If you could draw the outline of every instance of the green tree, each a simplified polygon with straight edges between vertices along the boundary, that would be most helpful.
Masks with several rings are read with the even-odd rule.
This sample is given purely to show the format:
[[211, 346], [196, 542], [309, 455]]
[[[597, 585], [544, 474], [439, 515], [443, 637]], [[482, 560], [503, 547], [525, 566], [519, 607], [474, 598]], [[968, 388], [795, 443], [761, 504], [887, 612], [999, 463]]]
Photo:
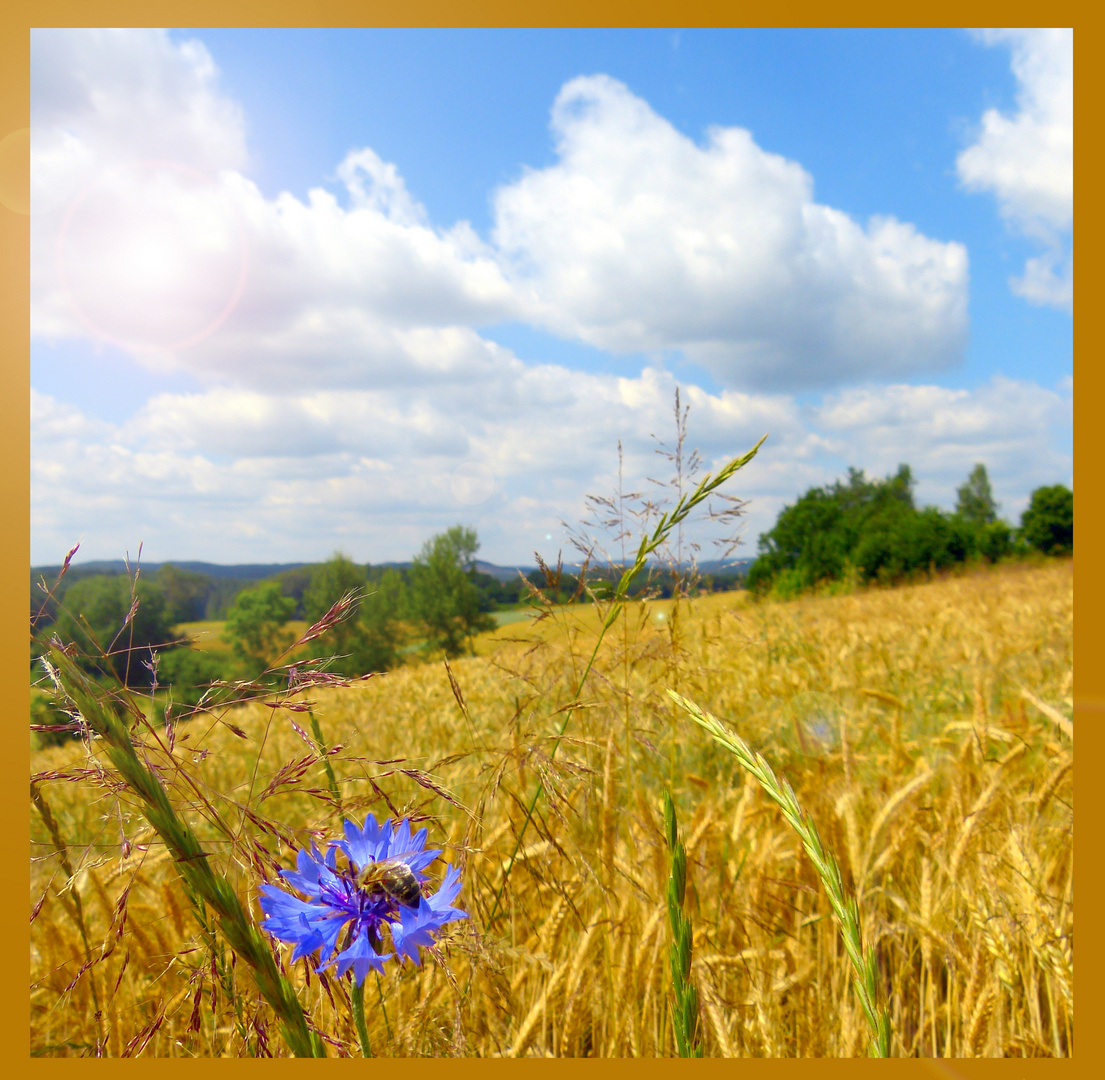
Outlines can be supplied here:
[[[317, 655], [335, 657], [330, 670], [353, 677], [393, 667], [398, 659], [394, 641], [394, 621], [389, 627], [381, 623], [375, 603], [371, 605], [365, 568], [359, 567], [341, 553], [336, 553], [330, 560], [313, 568], [309, 585], [303, 596], [304, 615], [312, 623], [317, 622], [344, 596], [352, 592], [358, 595], [356, 605], [347, 617], [337, 624], [315, 643]], [[365, 619], [371, 610], [371, 620]]]
[[158, 681], [163, 686], [172, 687], [174, 702], [190, 705], [196, 705], [211, 683], [231, 677], [231, 672], [226, 669], [231, 665], [224, 654], [183, 647], [172, 650], [161, 657], [158, 669]]
[[208, 596], [211, 591], [211, 581], [206, 575], [182, 569], [171, 563], [165, 563], [158, 568], [155, 580], [165, 599], [165, 615], [171, 625], [202, 620], [206, 614]]
[[957, 489], [957, 499], [956, 514], [966, 521], [977, 526], [987, 525], [996, 521], [998, 507], [993, 498], [992, 491], [985, 465], [979, 462], [974, 467], [965, 484]]
[[255, 677], [263, 671], [292, 643], [293, 635], [286, 625], [295, 609], [295, 599], [283, 595], [278, 582], [270, 581], [240, 592], [228, 612], [223, 636], [231, 645], [234, 654], [248, 676]]
[[457, 525], [427, 541], [413, 561], [410, 571], [409, 609], [414, 617], [423, 625], [432, 644], [451, 656], [460, 655], [466, 642], [477, 632], [494, 628], [496, 622], [482, 609], [480, 593], [475, 584], [475, 554], [479, 546], [475, 530]]
[[1021, 535], [1030, 546], [1050, 555], [1069, 554], [1073, 552], [1073, 492], [1062, 484], [1038, 488], [1032, 492], [1030, 504], [1023, 514], [1021, 521]]
[[406, 587], [402, 577], [395, 568], [384, 569], [370, 584], [360, 610], [360, 619], [364, 636], [362, 660], [363, 673], [388, 670], [398, 664], [402, 637], [399, 620], [403, 611], [407, 608]]
[[77, 581], [66, 591], [56, 619], [55, 630], [62, 641], [75, 643], [83, 656], [82, 663], [88, 670], [113, 672], [129, 685], [149, 685], [151, 674], [146, 664], [151, 660], [151, 650], [171, 648], [179, 642], [166, 615], [165, 599], [157, 584], [139, 576], [135, 593], [137, 604], [132, 616], [132, 582], [125, 574], [88, 576]]
[[328, 561], [312, 568], [309, 583], [303, 595], [303, 606], [304, 616], [311, 625], [318, 621], [342, 597], [351, 592], [363, 595], [366, 583], [365, 571], [340, 552], [336, 552]]
[[902, 562], [896, 553], [897, 541], [906, 520], [916, 514], [912, 491], [914, 483], [910, 467], [902, 463], [896, 473], [883, 480], [868, 480], [863, 471], [850, 467], [846, 481], [837, 481], [831, 486], [811, 489], [794, 504], [783, 508], [773, 529], [760, 537], [759, 556], [748, 572], [747, 587], [764, 592], [784, 570], [787, 590], [793, 592], [843, 577], [849, 565], [859, 565], [867, 578], [894, 576], [902, 572]]

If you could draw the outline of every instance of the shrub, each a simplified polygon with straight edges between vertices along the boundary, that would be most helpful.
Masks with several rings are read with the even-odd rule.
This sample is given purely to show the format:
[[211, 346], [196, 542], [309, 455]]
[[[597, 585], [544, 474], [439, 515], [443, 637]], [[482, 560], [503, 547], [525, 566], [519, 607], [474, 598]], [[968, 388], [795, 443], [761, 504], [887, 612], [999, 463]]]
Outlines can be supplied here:
[[1048, 555], [1070, 554], [1073, 550], [1073, 492], [1062, 484], [1036, 489], [1032, 494], [1030, 504], [1022, 516], [1021, 531], [1024, 538], [1030, 546]]
[[138, 602], [132, 614], [132, 583], [126, 575], [92, 575], [75, 582], [66, 592], [56, 620], [55, 632], [62, 641], [74, 643], [83, 657], [82, 664], [88, 671], [105, 673], [113, 668], [118, 677], [129, 685], [149, 685], [152, 675], [146, 664], [150, 659], [150, 651], [177, 644], [180, 639], [172, 632], [162, 592], [156, 584], [141, 578], [137, 580], [135, 595]]
[[295, 599], [283, 596], [279, 582], [271, 581], [240, 592], [228, 613], [223, 636], [231, 645], [235, 656], [248, 675], [257, 676], [292, 643], [292, 634], [284, 629], [295, 608]]
[[196, 649], [181, 647], [160, 655], [158, 666], [158, 678], [160, 685], [172, 688], [173, 699], [177, 702], [196, 705], [211, 683], [231, 677], [226, 658]]
[[1012, 553], [1013, 549], [1013, 532], [1011, 528], [1006, 522], [999, 519], [988, 523], [979, 530], [977, 538], [978, 552], [983, 558], [992, 563]]

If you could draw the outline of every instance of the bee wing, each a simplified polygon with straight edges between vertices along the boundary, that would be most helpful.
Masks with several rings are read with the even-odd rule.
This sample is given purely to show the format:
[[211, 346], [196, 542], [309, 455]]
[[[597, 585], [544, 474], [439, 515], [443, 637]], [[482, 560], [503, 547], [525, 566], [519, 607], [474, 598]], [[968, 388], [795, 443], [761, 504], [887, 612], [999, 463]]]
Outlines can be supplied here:
[[413, 872], [420, 874], [424, 873], [424, 868], [436, 859], [441, 853], [440, 849], [423, 850], [419, 849], [414, 849], [390, 855], [386, 858], [367, 863], [360, 867], [357, 878], [363, 879], [372, 877], [390, 867], [401, 864], [407, 864]]
[[367, 863], [361, 868], [360, 873], [373, 872], [397, 865], [407, 863], [409, 859], [423, 853], [416, 850], [412, 850], [391, 855], [386, 858]]

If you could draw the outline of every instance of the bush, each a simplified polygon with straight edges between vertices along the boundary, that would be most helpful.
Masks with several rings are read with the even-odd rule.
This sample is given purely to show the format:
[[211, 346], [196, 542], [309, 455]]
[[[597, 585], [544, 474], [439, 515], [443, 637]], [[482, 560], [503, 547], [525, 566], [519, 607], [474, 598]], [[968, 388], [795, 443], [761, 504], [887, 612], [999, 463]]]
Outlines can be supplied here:
[[803, 570], [799, 568], [784, 568], [775, 575], [771, 582], [770, 595], [773, 599], [784, 600], [793, 598], [809, 588], [811, 584]]
[[65, 745], [80, 736], [71, 716], [59, 707], [52, 694], [37, 694], [31, 698], [30, 709], [30, 723], [37, 725], [49, 726], [62, 725], [71, 725], [68, 731], [42, 731], [32, 732], [39, 748]]
[[226, 657], [192, 648], [180, 647], [159, 656], [158, 679], [162, 686], [171, 687], [174, 701], [190, 705], [196, 705], [211, 683], [232, 677]]
[[283, 596], [279, 582], [270, 581], [240, 592], [228, 613], [223, 636], [231, 645], [235, 656], [248, 676], [255, 677], [263, 671], [292, 643], [293, 635], [284, 628], [296, 606], [294, 598]]
[[850, 469], [847, 480], [807, 492], [794, 504], [783, 508], [773, 528], [759, 539], [760, 555], [750, 568], [746, 580], [749, 589], [781, 599], [813, 587], [822, 589], [851, 575], [850, 588], [860, 581], [891, 583], [979, 558], [992, 562], [1036, 548], [1051, 554], [1073, 550], [1073, 495], [1061, 486], [1036, 491], [1018, 537], [1007, 523], [998, 518], [985, 466], [979, 463], [959, 490], [956, 512], [949, 515], [935, 507], [917, 508], [913, 503], [911, 470], [905, 465], [883, 480], [867, 480], [861, 470]]
[[1032, 494], [1030, 504], [1021, 517], [1021, 534], [1031, 547], [1048, 555], [1072, 554], [1073, 550], [1073, 492], [1063, 485], [1037, 488]]
[[154, 648], [160, 651], [181, 641], [172, 631], [162, 592], [156, 584], [139, 577], [136, 593], [138, 604], [128, 624], [132, 603], [132, 583], [125, 574], [89, 576], [74, 583], [66, 592], [55, 623], [55, 632], [62, 641], [76, 644], [86, 670], [104, 674], [112, 669], [121, 680], [132, 686], [150, 684], [152, 674], [146, 665]]
[[989, 562], [993, 563], [1011, 554], [1013, 550], [1013, 531], [1007, 523], [1001, 520], [997, 520], [984, 525], [979, 531], [977, 541], [977, 549], [979, 554]]

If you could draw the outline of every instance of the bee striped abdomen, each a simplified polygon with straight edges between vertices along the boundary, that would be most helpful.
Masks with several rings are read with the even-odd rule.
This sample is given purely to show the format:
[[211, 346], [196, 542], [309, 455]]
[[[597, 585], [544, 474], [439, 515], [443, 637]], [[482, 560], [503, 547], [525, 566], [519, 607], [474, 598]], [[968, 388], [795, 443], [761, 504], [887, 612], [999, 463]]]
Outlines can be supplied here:
[[421, 898], [421, 884], [417, 876], [402, 857], [393, 857], [369, 865], [363, 868], [358, 876], [358, 885], [371, 893], [382, 894], [407, 907], [417, 907]]

